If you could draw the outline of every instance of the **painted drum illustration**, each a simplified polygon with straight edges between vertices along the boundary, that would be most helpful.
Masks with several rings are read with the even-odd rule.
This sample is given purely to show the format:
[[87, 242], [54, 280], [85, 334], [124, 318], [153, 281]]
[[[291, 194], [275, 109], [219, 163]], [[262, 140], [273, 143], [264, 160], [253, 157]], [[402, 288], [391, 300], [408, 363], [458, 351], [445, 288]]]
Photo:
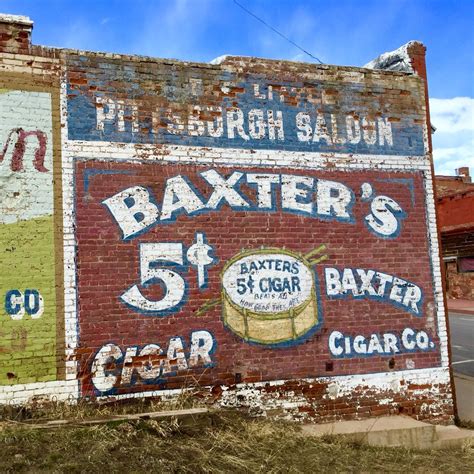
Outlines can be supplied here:
[[222, 272], [222, 289], [223, 317], [224, 325], [246, 341], [267, 345], [289, 344], [307, 334], [318, 325], [317, 291], [314, 274], [310, 262], [303, 256], [285, 249], [264, 248], [240, 253], [226, 264]]

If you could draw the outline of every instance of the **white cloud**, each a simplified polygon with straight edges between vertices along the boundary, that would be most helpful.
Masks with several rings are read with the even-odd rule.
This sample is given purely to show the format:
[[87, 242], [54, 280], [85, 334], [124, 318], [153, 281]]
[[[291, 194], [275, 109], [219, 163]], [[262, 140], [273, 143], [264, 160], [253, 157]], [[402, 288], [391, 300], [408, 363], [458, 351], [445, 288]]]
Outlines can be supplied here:
[[474, 173], [474, 151], [473, 147], [474, 143], [459, 145], [458, 147], [434, 148], [434, 161], [436, 174], [445, 175], [454, 175], [456, 169], [465, 166], [469, 166], [471, 169], [471, 174]]
[[434, 98], [430, 99], [430, 104], [431, 122], [437, 129], [433, 136], [433, 151], [436, 174], [449, 175], [453, 175], [456, 168], [463, 166], [469, 166], [471, 169], [471, 173], [474, 173], [474, 98], [466, 97], [457, 97], [448, 99], [440, 99]]
[[433, 124], [443, 133], [453, 133], [465, 130], [474, 131], [474, 98], [466, 97], [457, 97], [449, 99], [438, 99], [434, 98], [430, 99], [430, 111]]

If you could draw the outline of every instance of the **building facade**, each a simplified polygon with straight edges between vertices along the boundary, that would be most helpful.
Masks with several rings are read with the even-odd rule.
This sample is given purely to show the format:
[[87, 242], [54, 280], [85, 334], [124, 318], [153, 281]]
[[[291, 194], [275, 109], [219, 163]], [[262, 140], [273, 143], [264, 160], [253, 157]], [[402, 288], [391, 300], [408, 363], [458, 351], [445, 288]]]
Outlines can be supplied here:
[[444, 264], [445, 265], [446, 291], [448, 298], [474, 300], [474, 185], [471, 181], [470, 172], [468, 166], [456, 170], [456, 176], [436, 176], [437, 205]]
[[27, 18], [3, 16], [0, 22], [1, 118], [2, 263], [0, 289], [4, 305], [1, 324], [2, 362], [0, 400], [5, 403], [25, 403], [36, 397], [104, 399], [171, 395], [191, 386], [210, 402], [223, 406], [248, 407], [255, 413], [283, 413], [321, 421], [400, 413], [447, 424], [454, 416], [435, 208], [423, 44], [410, 42], [404, 49], [414, 72], [409, 73], [228, 56], [212, 64], [48, 48], [30, 44], [32, 24]]

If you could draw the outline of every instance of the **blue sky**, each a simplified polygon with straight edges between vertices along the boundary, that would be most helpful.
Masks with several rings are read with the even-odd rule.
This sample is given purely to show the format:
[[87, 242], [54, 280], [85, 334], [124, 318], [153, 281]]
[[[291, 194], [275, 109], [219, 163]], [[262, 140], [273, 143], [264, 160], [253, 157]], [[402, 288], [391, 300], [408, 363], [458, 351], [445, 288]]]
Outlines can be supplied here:
[[[390, 51], [413, 39], [422, 41], [427, 47], [427, 64], [433, 123], [437, 128], [434, 138], [436, 172], [451, 175], [457, 166], [468, 165], [474, 170], [474, 0], [237, 0], [246, 7], [327, 64], [361, 66], [385, 51]], [[82, 49], [146, 55], [206, 62], [224, 53], [315, 62], [240, 9], [232, 0], [85, 0], [76, 2], [56, 0], [0, 0], [0, 12], [27, 15], [34, 21], [33, 40], [35, 44]]]

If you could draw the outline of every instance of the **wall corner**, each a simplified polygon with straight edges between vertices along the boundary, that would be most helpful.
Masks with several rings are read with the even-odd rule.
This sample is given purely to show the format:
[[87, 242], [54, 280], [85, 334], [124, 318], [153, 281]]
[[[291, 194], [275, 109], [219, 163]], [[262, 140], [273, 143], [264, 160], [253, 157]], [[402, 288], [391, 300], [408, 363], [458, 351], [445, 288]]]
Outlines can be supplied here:
[[29, 17], [16, 15], [0, 14], [0, 52], [3, 52], [17, 54], [29, 54], [31, 49], [31, 35], [33, 27], [33, 21], [31, 21]]

